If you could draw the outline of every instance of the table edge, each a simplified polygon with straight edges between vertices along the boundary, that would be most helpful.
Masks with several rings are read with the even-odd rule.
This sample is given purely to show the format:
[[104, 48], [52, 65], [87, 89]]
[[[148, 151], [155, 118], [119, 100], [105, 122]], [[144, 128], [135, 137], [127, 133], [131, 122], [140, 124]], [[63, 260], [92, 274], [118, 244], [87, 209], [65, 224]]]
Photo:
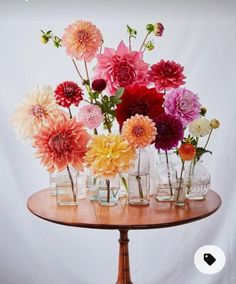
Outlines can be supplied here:
[[[28, 203], [31, 196], [28, 198], [27, 203], [27, 207], [30, 212], [41, 219], [45, 220], [49, 222], [61, 225], [72, 227], [76, 227], [92, 229], [116, 230], [124, 229], [131, 230], [137, 230], [154, 229], [172, 227], [182, 225], [201, 220], [213, 214], [220, 208], [222, 204], [222, 200], [218, 193], [214, 192], [216, 191], [210, 190], [212, 191], [216, 194], [219, 200], [220, 201], [218, 206], [213, 210], [203, 215], [184, 220], [161, 224], [155, 224], [143, 225], [139, 224], [133, 225], [121, 225], [105, 224], [101, 224], [69, 223], [64, 223], [56, 220], [50, 219], [48, 219], [34, 212], [29, 208]], [[202, 202], [200, 201], [195, 201], [198, 202]]]

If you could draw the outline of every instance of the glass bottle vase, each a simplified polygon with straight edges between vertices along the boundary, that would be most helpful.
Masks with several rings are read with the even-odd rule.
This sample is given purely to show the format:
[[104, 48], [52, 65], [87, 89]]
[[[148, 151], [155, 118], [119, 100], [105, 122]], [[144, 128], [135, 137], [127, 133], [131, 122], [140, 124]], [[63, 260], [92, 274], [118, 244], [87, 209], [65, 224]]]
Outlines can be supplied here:
[[163, 151], [158, 153], [158, 155], [156, 165], [156, 174], [157, 174], [155, 178], [156, 186], [156, 195], [155, 197], [157, 201], [174, 201], [175, 199], [174, 193], [176, 181], [176, 176], [177, 172], [176, 165], [174, 162], [174, 159], [175, 153], [171, 152], [163, 152]]
[[129, 204], [134, 205], [148, 205], [149, 203], [150, 189], [150, 161], [149, 156], [146, 150], [144, 149], [138, 149], [137, 152], [137, 158], [134, 166], [130, 171], [128, 175], [128, 200]]
[[187, 198], [193, 200], [204, 200], [207, 193], [210, 188], [211, 178], [210, 174], [206, 167], [203, 166], [203, 162], [204, 161], [200, 160], [195, 163], [193, 161], [186, 167], [184, 175], [184, 179], [186, 180], [188, 193]]
[[61, 206], [66, 205], [70, 206], [74, 205], [78, 205], [78, 173], [73, 167], [67, 166], [64, 170], [55, 173], [56, 193], [57, 204]]

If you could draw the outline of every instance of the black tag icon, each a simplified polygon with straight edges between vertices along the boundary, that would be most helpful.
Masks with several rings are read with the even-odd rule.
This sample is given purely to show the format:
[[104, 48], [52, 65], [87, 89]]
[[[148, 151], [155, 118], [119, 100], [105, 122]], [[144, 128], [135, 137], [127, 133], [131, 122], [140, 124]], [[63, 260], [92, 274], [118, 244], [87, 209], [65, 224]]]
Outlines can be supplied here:
[[212, 256], [213, 255], [209, 253], [205, 253], [204, 256], [204, 261], [210, 266], [217, 260]]

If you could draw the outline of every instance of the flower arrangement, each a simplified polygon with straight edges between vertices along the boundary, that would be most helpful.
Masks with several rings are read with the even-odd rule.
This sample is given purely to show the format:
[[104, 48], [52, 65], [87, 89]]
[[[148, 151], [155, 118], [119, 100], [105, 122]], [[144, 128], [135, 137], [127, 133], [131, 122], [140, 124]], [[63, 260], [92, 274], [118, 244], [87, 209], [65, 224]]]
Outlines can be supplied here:
[[[140, 197], [143, 198], [142, 187], [140, 180], [140, 150], [152, 144], [159, 151], [165, 151], [167, 167], [169, 170], [168, 151], [175, 148], [182, 162], [181, 180], [185, 161], [191, 160], [194, 164], [204, 153], [209, 152], [206, 148], [213, 130], [219, 127], [219, 122], [215, 119], [208, 121], [205, 117], [206, 109], [202, 107], [198, 95], [184, 87], [186, 77], [184, 73], [184, 67], [175, 61], [161, 59], [153, 64], [146, 63], [144, 57], [146, 52], [155, 50], [154, 37], [162, 37], [165, 27], [160, 23], [146, 25], [146, 34], [137, 51], [133, 49], [133, 41], [137, 39], [139, 32], [127, 25], [127, 44], [122, 39], [116, 48], [104, 47], [104, 40], [101, 32], [93, 23], [83, 20], [79, 20], [65, 28], [63, 35], [59, 37], [51, 31], [42, 32], [41, 40], [44, 45], [52, 41], [56, 48], [64, 48], [78, 74], [79, 82], [69, 81], [61, 82], [54, 88], [46, 86], [38, 87], [29, 94], [13, 115], [12, 122], [19, 136], [30, 141], [36, 149], [36, 155], [49, 172], [61, 171], [67, 168], [69, 173], [69, 165], [81, 172], [84, 166], [89, 167], [96, 177], [102, 176], [108, 179], [113, 176], [119, 175], [130, 170], [136, 158], [139, 165], [136, 176]], [[199, 147], [199, 138], [208, 135], [208, 139], [204, 147]], [[114, 133], [113, 127], [116, 122], [119, 126], [119, 133]], [[84, 65], [84, 72], [79, 67], [77, 61], [82, 61]], [[77, 115], [72, 114], [72, 106], [77, 108]], [[94, 75], [88, 73], [93, 66]], [[172, 186], [169, 179], [170, 188], [172, 192]], [[94, 134], [88, 134], [92, 129]], [[137, 149], [138, 155], [134, 154]], [[152, 35], [153, 39], [149, 40]]]

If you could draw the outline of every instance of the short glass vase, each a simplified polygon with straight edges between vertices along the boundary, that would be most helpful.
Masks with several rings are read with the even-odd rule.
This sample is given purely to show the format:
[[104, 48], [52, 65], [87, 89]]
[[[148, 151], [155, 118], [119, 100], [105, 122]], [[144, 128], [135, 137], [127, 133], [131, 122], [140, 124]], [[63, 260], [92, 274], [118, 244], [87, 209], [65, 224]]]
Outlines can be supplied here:
[[111, 207], [117, 205], [118, 199], [118, 194], [120, 186], [120, 180], [119, 176], [114, 176], [116, 177], [109, 177], [99, 178], [98, 183], [98, 200], [100, 205], [103, 206]]
[[150, 161], [149, 156], [146, 150], [142, 149], [138, 149], [137, 152], [137, 158], [135, 162], [134, 168], [131, 169], [128, 175], [128, 200], [129, 204], [134, 205], [148, 205], [150, 200]]
[[64, 170], [55, 173], [56, 190], [56, 194], [57, 204], [60, 206], [69, 206], [78, 205], [78, 173], [73, 167], [67, 166]]
[[186, 185], [183, 179], [181, 179], [181, 182], [179, 178], [178, 178], [176, 183], [175, 186], [175, 204], [176, 206], [180, 206], [181, 207], [185, 205], [186, 195]]

